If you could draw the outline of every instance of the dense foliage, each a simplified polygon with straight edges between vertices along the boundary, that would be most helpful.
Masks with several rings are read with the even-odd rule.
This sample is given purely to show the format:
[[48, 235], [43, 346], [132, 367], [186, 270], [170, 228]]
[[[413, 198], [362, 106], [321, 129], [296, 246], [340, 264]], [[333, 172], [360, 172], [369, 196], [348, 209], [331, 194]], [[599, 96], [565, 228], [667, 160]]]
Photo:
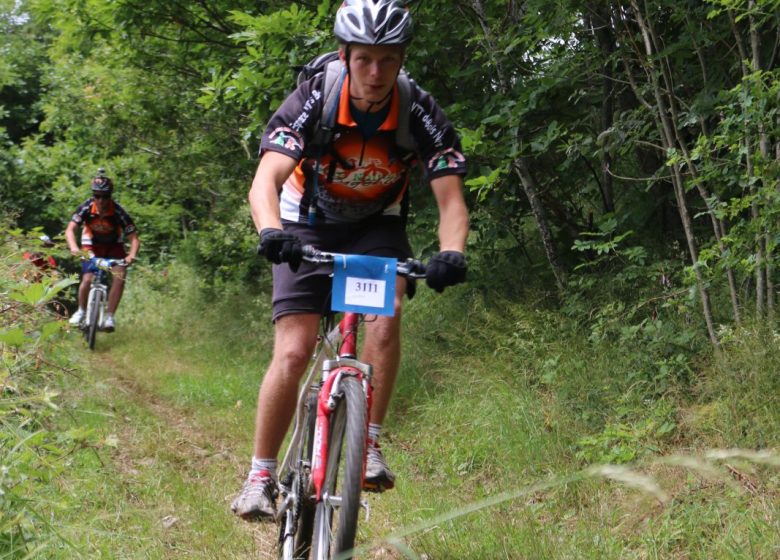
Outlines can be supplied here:
[[66, 458], [90, 443], [89, 433], [79, 429], [60, 431], [53, 426], [51, 420], [57, 413], [58, 394], [51, 386], [58, 377], [73, 372], [67, 355], [57, 350], [61, 343], [59, 334], [64, 324], [60, 319], [61, 306], [56, 302], [65, 288], [74, 281], [63, 277], [47, 265], [46, 250], [37, 239], [27, 239], [18, 232], [11, 234], [3, 230], [0, 243], [0, 550], [5, 558], [24, 558], [34, 550], [44, 556], [51, 545], [61, 548], [69, 543], [60, 537], [58, 527], [52, 523], [51, 514], [72, 504], [60, 499], [50, 484], [66, 467]]
[[[693, 289], [694, 300], [677, 299], [698, 317], [702, 330], [717, 347], [719, 324], [738, 324], [746, 317], [771, 318], [775, 304], [774, 265], [777, 194], [777, 3], [771, 0], [724, 0], [642, 3], [630, 0], [602, 3], [525, 1], [429, 0], [411, 3], [418, 31], [406, 64], [417, 80], [437, 97], [459, 129], [472, 167], [467, 186], [473, 215], [472, 258], [483, 266], [533, 269], [534, 277], [553, 280], [562, 296], [588, 295], [590, 272], [615, 278], [613, 296], [658, 297], [658, 285]], [[44, 227], [50, 234], [59, 234], [98, 165], [106, 166], [119, 185], [118, 197], [138, 220], [146, 257], [152, 261], [179, 255], [200, 265], [206, 276], [252, 278], [259, 266], [248, 259], [254, 239], [244, 202], [265, 120], [294, 85], [295, 67], [334, 45], [330, 32], [336, 1], [302, 2], [211, 0], [195, 4], [94, 0], [4, 0], [0, 13], [3, 55], [0, 75], [0, 195], [21, 228]], [[420, 248], [430, 246], [433, 216], [421, 190], [412, 219]]]

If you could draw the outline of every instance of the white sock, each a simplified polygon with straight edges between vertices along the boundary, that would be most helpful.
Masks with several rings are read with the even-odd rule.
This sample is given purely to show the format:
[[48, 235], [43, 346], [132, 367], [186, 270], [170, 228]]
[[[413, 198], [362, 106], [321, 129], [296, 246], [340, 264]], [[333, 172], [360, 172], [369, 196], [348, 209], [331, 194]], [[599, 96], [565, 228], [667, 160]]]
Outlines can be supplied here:
[[251, 469], [249, 475], [250, 478], [257, 474], [262, 474], [263, 471], [269, 473], [272, 478], [276, 479], [277, 459], [262, 459], [254, 457], [253, 456]]
[[378, 442], [382, 429], [382, 425], [380, 424], [369, 423], [368, 428], [368, 440], [374, 444]]

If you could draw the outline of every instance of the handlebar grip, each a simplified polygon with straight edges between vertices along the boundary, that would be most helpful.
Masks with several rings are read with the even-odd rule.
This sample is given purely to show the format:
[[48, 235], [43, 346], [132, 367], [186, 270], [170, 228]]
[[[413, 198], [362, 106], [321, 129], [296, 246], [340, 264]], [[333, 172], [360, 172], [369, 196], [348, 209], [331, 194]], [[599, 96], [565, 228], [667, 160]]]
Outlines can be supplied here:
[[302, 253], [304, 257], [311, 258], [320, 258], [323, 256], [322, 251], [318, 250], [312, 245], [303, 245], [302, 248]]

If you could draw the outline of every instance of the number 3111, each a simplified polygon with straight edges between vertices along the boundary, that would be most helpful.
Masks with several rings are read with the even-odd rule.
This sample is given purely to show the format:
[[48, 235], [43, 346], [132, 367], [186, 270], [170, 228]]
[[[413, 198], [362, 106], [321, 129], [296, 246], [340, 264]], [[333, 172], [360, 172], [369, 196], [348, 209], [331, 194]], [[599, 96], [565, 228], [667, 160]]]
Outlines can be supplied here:
[[355, 282], [354, 287], [355, 292], [366, 293], [378, 293], [378, 285], [373, 282]]

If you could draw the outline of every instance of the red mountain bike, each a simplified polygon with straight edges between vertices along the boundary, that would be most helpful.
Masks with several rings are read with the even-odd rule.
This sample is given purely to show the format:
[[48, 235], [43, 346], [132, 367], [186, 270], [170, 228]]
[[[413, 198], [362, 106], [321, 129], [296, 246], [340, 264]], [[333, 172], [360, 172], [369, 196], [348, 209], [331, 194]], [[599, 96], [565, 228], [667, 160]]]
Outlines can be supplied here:
[[[278, 516], [280, 524], [279, 543], [279, 557], [288, 560], [311, 558], [317, 560], [348, 556], [354, 545], [360, 508], [368, 503], [361, 503], [361, 493], [366, 464], [367, 429], [371, 400], [372, 365], [357, 361], [358, 327], [364, 320], [364, 313], [346, 312], [336, 326], [333, 313], [323, 318], [322, 329], [309, 371], [300, 391], [291, 440], [280, 468], [280, 487], [282, 499]], [[425, 266], [417, 260], [395, 263], [395, 273], [408, 278], [424, 278]], [[320, 264], [331, 264], [346, 256], [318, 251], [310, 247], [304, 247], [304, 261]], [[358, 281], [361, 290], [372, 290], [371, 281]]]

